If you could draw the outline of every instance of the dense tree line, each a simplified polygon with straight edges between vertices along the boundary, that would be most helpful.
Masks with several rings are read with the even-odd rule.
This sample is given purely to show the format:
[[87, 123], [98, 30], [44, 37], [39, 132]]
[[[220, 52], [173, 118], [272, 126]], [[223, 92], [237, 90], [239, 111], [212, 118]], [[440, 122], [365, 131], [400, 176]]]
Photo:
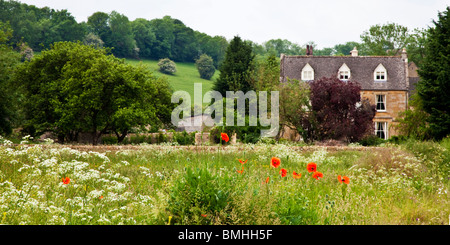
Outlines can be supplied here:
[[7, 24], [0, 22], [0, 91], [0, 135], [10, 134], [14, 126], [14, 122], [17, 121], [17, 109], [16, 107], [17, 103], [13, 103], [16, 97], [15, 90], [11, 85], [12, 81], [12, 75], [11, 71], [20, 63], [20, 54], [13, 50], [14, 49], [7, 44], [12, 36], [12, 31], [11, 27]]
[[341, 44], [337, 44], [332, 47], [325, 47], [319, 50], [315, 41], [310, 41], [302, 45], [290, 41], [285, 39], [275, 39], [269, 40], [261, 44], [252, 43], [254, 53], [257, 55], [266, 56], [272, 54], [280, 57], [281, 54], [290, 55], [306, 55], [306, 45], [313, 47], [313, 55], [320, 56], [342, 56], [349, 55], [351, 50], [356, 47], [360, 56], [384, 56], [399, 55], [403, 48], [407, 49], [409, 60], [414, 62], [419, 66], [424, 58], [424, 46], [429, 31], [425, 29], [417, 29], [411, 30], [404, 26], [394, 23], [387, 23], [382, 25], [374, 25], [360, 35], [361, 40], [359, 42], [355, 41], [351, 41]]
[[10, 1], [0, 0], [0, 22], [9, 23], [13, 31], [13, 34], [9, 42], [15, 45], [19, 43], [25, 42], [35, 51], [40, 51], [55, 42], [62, 41], [71, 41], [82, 40], [86, 33], [86, 25], [77, 23], [74, 17], [66, 10], [57, 11], [48, 7], [38, 8], [32, 5], [23, 4], [16, 1]]
[[93, 40], [105, 47], [112, 48], [112, 52], [116, 57], [127, 58], [144, 58], [155, 59], [168, 58], [175, 61], [188, 62], [194, 62], [202, 54], [206, 54], [212, 58], [216, 67], [223, 61], [228, 41], [223, 36], [211, 36], [191, 29], [179, 20], [166, 16], [160, 19], [147, 20], [141, 18], [131, 21], [126, 16], [115, 11], [110, 13], [98, 12], [92, 14], [86, 22], [77, 23], [74, 17], [66, 10], [55, 10], [47, 7], [40, 8], [15, 1], [0, 0], [0, 21], [10, 24], [13, 31], [13, 35], [9, 42], [14, 45], [24, 42], [36, 52], [50, 47], [51, 43], [62, 41], [84, 41], [88, 43]]
[[[0, 22], [9, 22], [14, 32], [10, 42], [16, 45], [23, 41], [35, 51], [40, 51], [55, 42], [64, 41], [85, 41], [94, 40], [105, 47], [112, 48], [112, 52], [115, 56], [125, 58], [138, 58], [157, 59], [168, 58], [175, 61], [188, 62], [195, 62], [202, 54], [206, 54], [213, 59], [215, 68], [219, 67], [225, 57], [225, 51], [229, 43], [223, 36], [211, 36], [194, 30], [188, 27], [181, 21], [168, 16], [150, 20], [140, 18], [130, 21], [128, 17], [115, 11], [109, 13], [97, 12], [88, 17], [87, 22], [77, 23], [73, 16], [66, 10], [56, 10], [46, 7], [40, 8], [15, 1], [0, 0]], [[348, 55], [353, 48], [357, 47], [360, 55], [396, 55], [403, 48], [407, 48], [410, 60], [419, 65], [424, 55], [424, 44], [427, 34], [427, 30], [414, 29], [410, 30], [406, 27], [393, 23], [372, 26], [361, 34], [360, 42], [352, 41], [318, 50], [316, 42], [310, 41], [302, 45], [283, 39], [272, 39], [260, 44], [249, 41], [255, 55], [266, 56], [272, 54], [278, 57], [282, 54], [291, 55], [304, 55], [306, 45], [313, 46], [314, 55]]]

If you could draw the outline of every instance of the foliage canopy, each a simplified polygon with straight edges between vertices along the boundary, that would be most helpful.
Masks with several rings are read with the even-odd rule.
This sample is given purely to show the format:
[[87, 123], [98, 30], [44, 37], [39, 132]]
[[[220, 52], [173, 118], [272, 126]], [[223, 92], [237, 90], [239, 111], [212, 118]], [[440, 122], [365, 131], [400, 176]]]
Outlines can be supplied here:
[[199, 73], [201, 78], [208, 80], [210, 80], [213, 75], [214, 75], [215, 71], [214, 62], [212, 58], [206, 54], [202, 54], [196, 61], [196, 67]]
[[42, 52], [42, 54], [20, 66], [15, 78], [16, 83], [21, 82], [24, 95], [24, 105], [27, 122], [25, 127], [31, 134], [38, 134], [48, 131], [54, 132], [61, 141], [68, 140], [75, 140], [80, 132], [90, 132], [92, 136], [92, 143], [97, 144], [101, 135], [107, 132], [115, 132], [120, 142], [133, 127], [151, 125], [158, 125], [169, 122], [166, 114], [171, 108], [170, 98], [171, 94], [167, 81], [157, 80], [149, 73], [147, 68], [142, 66], [134, 67], [111, 55], [107, 55], [105, 50], [70, 42], [60, 42], [52, 45], [50, 49]]
[[366, 100], [361, 100], [360, 92], [361, 88], [359, 84], [355, 82], [344, 82], [335, 77], [321, 78], [310, 83], [311, 91], [311, 108], [314, 114], [315, 134], [319, 140], [329, 139], [344, 140], [351, 142], [356, 142], [366, 135], [373, 132], [373, 124], [372, 120], [375, 114], [375, 107]]
[[250, 80], [250, 76], [253, 69], [253, 61], [255, 56], [252, 51], [252, 47], [250, 43], [243, 41], [239, 36], [235, 36], [228, 47], [226, 51], [225, 59], [220, 68], [220, 75], [215, 84], [214, 89], [224, 95], [228, 91], [243, 91], [244, 93], [251, 89]]
[[428, 38], [425, 44], [425, 56], [418, 72], [421, 78], [417, 86], [417, 92], [423, 103], [423, 108], [429, 115], [428, 120], [431, 131], [432, 137], [439, 140], [450, 134], [450, 70], [450, 19], [449, 14], [450, 6], [443, 12], [439, 13], [439, 19], [433, 22], [435, 26], [429, 29]]

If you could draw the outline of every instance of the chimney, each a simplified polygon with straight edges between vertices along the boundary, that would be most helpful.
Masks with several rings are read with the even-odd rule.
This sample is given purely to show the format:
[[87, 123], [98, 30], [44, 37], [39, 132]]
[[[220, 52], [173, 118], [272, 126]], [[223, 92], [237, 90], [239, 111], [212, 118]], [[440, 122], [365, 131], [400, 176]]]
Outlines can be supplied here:
[[307, 45], [306, 51], [306, 55], [309, 55], [307, 56], [312, 55], [313, 55], [313, 46]]
[[354, 57], [358, 56], [358, 51], [356, 47], [353, 47], [355, 48], [351, 51], [350, 52], [351, 56]]
[[402, 51], [401, 56], [403, 61], [407, 63], [408, 63], [408, 59], [407, 55], [406, 48], [403, 48]]
[[407, 85], [408, 89], [410, 85], [409, 78], [409, 74], [408, 63], [408, 59], [406, 49], [407, 48], [403, 48], [401, 54], [402, 61], [404, 62], [405, 68], [405, 74]]

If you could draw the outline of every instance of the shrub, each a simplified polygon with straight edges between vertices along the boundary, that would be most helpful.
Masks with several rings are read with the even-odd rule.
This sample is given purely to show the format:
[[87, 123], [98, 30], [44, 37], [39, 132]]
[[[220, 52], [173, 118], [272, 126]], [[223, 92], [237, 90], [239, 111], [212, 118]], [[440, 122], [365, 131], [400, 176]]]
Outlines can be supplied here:
[[118, 143], [117, 137], [113, 136], [102, 136], [102, 143], [106, 145], [113, 145]]
[[400, 112], [397, 119], [398, 123], [394, 125], [397, 131], [402, 135], [420, 140], [424, 140], [431, 139], [431, 134], [432, 134], [430, 126], [428, 122], [430, 116], [423, 108], [423, 102], [416, 92], [411, 97], [410, 104], [410, 108], [404, 111]]
[[368, 135], [360, 140], [359, 143], [364, 146], [376, 146], [385, 142], [386, 141], [382, 139], [375, 135]]
[[258, 142], [262, 139], [259, 132], [254, 133], [250, 132], [251, 133], [244, 133], [242, 138], [241, 136], [241, 142], [244, 143], [249, 143], [254, 144]]
[[130, 143], [133, 144], [139, 144], [147, 142], [146, 137], [145, 135], [134, 135], [136, 136], [131, 136], [130, 139]]
[[173, 214], [174, 223], [183, 224], [201, 224], [202, 219], [199, 219], [200, 215], [214, 214], [223, 210], [227, 207], [227, 203], [231, 200], [229, 191], [231, 188], [231, 182], [229, 176], [221, 176], [213, 175], [208, 169], [204, 168], [192, 170], [191, 168], [187, 168], [182, 178], [177, 179], [170, 193], [171, 193], [168, 203], [168, 211]]
[[401, 135], [399, 136], [393, 136], [391, 137], [387, 140], [389, 143], [400, 144], [406, 141], [407, 141], [408, 137]]
[[160, 131], [156, 139], [156, 140], [158, 144], [163, 143], [169, 142], [169, 140], [167, 135], [161, 132]]
[[159, 69], [162, 73], [169, 74], [173, 74], [177, 71], [175, 62], [167, 58], [163, 58], [165, 59], [160, 59], [158, 63]]
[[197, 69], [199, 73], [201, 78], [208, 80], [210, 80], [212, 76], [213, 76], [215, 72], [215, 68], [213, 64], [214, 63], [212, 58], [209, 56], [205, 54], [203, 54], [196, 60], [195, 64]]
[[173, 135], [173, 141], [178, 143], [180, 145], [191, 145], [195, 144], [195, 132], [189, 133], [188, 133], [185, 131], [177, 133], [175, 133]]

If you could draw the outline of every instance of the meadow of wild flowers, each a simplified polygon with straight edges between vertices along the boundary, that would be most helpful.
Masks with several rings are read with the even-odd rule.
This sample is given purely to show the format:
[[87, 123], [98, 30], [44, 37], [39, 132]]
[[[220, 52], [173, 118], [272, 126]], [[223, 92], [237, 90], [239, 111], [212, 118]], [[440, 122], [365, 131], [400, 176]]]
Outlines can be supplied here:
[[289, 225], [336, 224], [376, 225], [381, 224], [403, 224], [448, 225], [450, 216], [449, 179], [450, 139], [442, 143], [412, 141], [398, 145], [385, 145], [381, 147], [363, 147], [356, 145], [341, 147], [296, 146], [288, 144], [244, 144], [217, 146], [178, 146], [174, 144], [123, 146], [78, 146], [56, 145], [49, 141], [42, 144], [28, 144], [26, 137], [20, 145], [0, 138], [0, 224], [21, 224], [108, 225], [154, 225], [194, 224], [211, 225], [227, 224], [236, 225], [260, 225], [285, 224]]

